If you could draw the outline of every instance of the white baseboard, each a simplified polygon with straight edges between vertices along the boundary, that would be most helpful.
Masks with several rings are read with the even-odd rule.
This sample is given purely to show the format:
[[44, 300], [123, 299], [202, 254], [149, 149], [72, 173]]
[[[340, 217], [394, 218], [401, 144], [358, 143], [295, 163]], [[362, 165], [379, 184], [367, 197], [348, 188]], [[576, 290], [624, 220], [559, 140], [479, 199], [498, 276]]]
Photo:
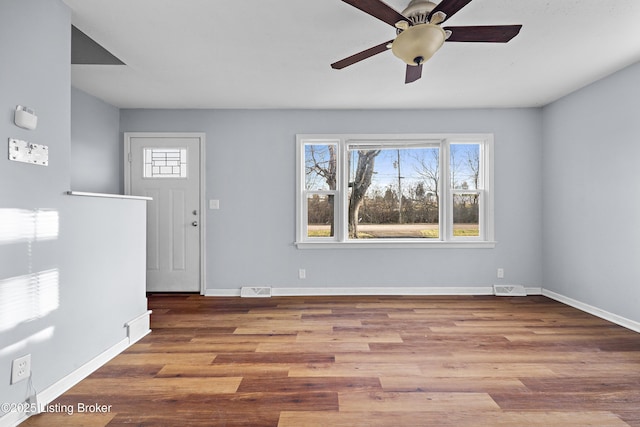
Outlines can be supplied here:
[[[146, 335], [152, 331], [149, 328], [149, 317], [152, 311], [148, 311], [126, 323], [127, 331], [127, 336], [68, 375], [62, 378], [47, 388], [37, 394], [36, 398], [39, 408], [47, 405], [84, 379]], [[0, 427], [16, 426], [25, 421], [28, 417], [26, 413], [10, 412], [0, 418]]]
[[133, 319], [126, 323], [125, 325], [127, 328], [127, 335], [129, 339], [129, 345], [133, 344], [151, 332], [150, 327], [150, 316], [153, 311], [149, 310], [148, 311]]
[[[293, 287], [271, 287], [271, 296], [355, 296], [378, 295], [394, 296], [413, 295], [417, 296], [422, 295], [426, 296], [431, 295], [453, 296], [458, 295], [494, 295], [493, 286], [465, 286], [443, 287], [390, 287], [386, 286], [370, 287], [307, 287], [303, 288]], [[204, 295], [214, 297], [228, 297], [241, 296], [241, 289], [222, 289], [210, 288], [205, 291]], [[527, 295], [542, 295], [542, 287], [525, 287]]]
[[213, 289], [207, 288], [204, 293], [204, 296], [217, 297], [236, 297], [234, 296], [241, 297], [241, 288], [233, 289], [219, 289], [217, 288]]
[[585, 312], [601, 318], [636, 332], [640, 333], [640, 323], [606, 311], [601, 309], [565, 296], [543, 288], [542, 295]]
[[492, 295], [494, 290], [490, 287], [385, 287], [345, 287], [323, 288], [272, 288], [272, 296], [365, 296], [369, 295], [376, 296], [398, 296], [413, 295], [417, 296], [426, 295]]
[[[377, 287], [307, 287], [303, 288], [291, 287], [271, 287], [271, 292], [272, 296], [355, 296], [378, 295], [394, 296], [415, 295], [493, 295], [493, 286], [479, 286], [467, 287], [463, 286], [445, 287], [389, 287], [379, 286]], [[205, 296], [218, 297], [232, 297], [241, 295], [241, 289], [220, 289], [210, 288], [205, 290]], [[526, 288], [533, 290], [535, 294], [540, 294], [540, 288]]]

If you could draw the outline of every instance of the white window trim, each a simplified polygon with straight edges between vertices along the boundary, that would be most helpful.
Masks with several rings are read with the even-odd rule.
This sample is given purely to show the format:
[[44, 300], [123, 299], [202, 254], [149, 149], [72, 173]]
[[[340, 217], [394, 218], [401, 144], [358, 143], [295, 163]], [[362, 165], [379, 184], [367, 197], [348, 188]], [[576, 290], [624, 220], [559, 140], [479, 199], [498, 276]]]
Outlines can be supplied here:
[[[493, 134], [297, 134], [296, 139], [296, 238], [295, 245], [300, 249], [371, 248], [446, 248], [459, 249], [466, 248], [485, 249], [494, 248], [496, 244], [494, 234], [494, 195]], [[405, 238], [401, 239], [348, 239], [345, 210], [348, 203], [344, 180], [349, 173], [344, 154], [349, 145], [355, 142], [381, 146], [397, 145], [403, 148], [419, 143], [437, 142], [441, 143], [441, 194], [447, 205], [441, 211], [440, 223], [442, 232], [440, 239]], [[482, 199], [480, 213], [481, 237], [454, 237], [449, 219], [453, 211], [451, 193], [474, 193], [474, 190], [451, 190], [449, 183], [449, 145], [453, 143], [477, 143], [481, 141], [481, 171], [482, 189], [477, 191]], [[309, 193], [324, 194], [335, 194], [334, 203], [334, 222], [335, 236], [324, 238], [307, 238], [307, 192], [304, 187], [305, 183], [305, 156], [304, 146], [311, 143], [322, 144], [337, 144], [336, 157], [338, 172], [336, 190], [313, 191]]]

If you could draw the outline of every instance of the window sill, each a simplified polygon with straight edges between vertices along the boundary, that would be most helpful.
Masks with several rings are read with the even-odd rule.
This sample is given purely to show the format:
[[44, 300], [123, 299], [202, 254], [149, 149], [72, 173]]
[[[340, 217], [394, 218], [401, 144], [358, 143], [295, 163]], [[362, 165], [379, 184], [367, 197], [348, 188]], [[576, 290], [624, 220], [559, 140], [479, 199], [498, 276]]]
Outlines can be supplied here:
[[373, 248], [380, 249], [421, 249], [425, 248], [436, 249], [491, 249], [495, 248], [497, 242], [493, 241], [428, 241], [416, 240], [412, 241], [398, 240], [361, 240], [355, 241], [338, 242], [336, 241], [300, 242], [295, 242], [297, 249], [345, 249], [364, 248], [369, 249]]

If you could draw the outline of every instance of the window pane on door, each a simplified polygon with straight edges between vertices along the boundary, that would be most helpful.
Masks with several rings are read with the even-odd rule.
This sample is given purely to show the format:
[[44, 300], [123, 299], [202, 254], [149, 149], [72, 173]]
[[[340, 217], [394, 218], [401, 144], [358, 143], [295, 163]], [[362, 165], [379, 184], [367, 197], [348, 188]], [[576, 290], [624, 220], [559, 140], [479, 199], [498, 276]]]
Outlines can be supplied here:
[[144, 160], [143, 178], [187, 178], [187, 150], [184, 148], [144, 148], [143, 162]]

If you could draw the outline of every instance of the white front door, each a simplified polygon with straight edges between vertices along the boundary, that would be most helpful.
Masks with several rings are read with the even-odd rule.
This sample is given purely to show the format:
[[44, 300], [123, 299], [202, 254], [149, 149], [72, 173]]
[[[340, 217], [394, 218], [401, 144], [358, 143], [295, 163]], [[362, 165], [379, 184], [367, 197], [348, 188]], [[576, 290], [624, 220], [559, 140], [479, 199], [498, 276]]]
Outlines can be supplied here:
[[201, 175], [200, 159], [204, 135], [198, 134], [170, 134], [126, 133], [125, 138], [125, 155], [129, 167], [125, 167], [127, 194], [150, 197], [154, 200], [148, 202], [147, 217], [147, 292], [196, 292], [201, 291], [200, 265], [201, 261]]

